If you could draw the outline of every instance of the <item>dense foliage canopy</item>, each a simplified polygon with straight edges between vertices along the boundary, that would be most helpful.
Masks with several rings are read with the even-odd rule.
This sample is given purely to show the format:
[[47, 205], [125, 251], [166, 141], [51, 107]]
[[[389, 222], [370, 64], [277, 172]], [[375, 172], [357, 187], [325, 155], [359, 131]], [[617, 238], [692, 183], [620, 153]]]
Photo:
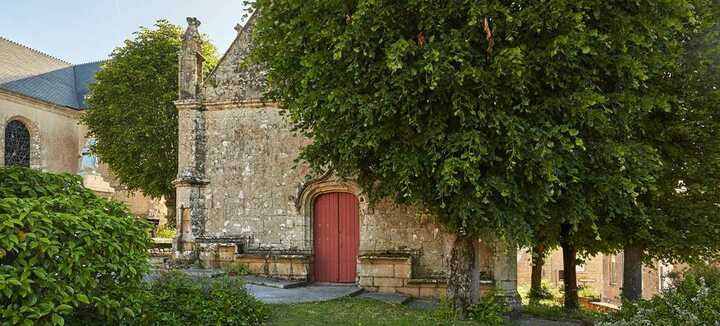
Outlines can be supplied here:
[[429, 1], [324, 1], [311, 4], [295, 0], [258, 0], [255, 5], [261, 12], [255, 33], [256, 57], [269, 68], [270, 96], [280, 102], [298, 128], [315, 141], [303, 151], [303, 157], [319, 170], [329, 168], [342, 175], [356, 175], [366, 192], [376, 198], [388, 196], [433, 210], [448, 228], [471, 235], [487, 228], [528, 244], [536, 226], [569, 224], [577, 234], [590, 234], [590, 240], [599, 237], [598, 220], [638, 213], [637, 199], [654, 184], [661, 161], [656, 148], [644, 141], [641, 121], [650, 114], [671, 110], [674, 97], [651, 84], [677, 65], [683, 44], [677, 36], [695, 16], [689, 1]]
[[106, 322], [121, 319], [134, 313], [133, 295], [140, 291], [142, 278], [147, 271], [148, 224], [129, 214], [123, 205], [100, 198], [84, 188], [79, 177], [68, 175], [56, 175], [23, 168], [1, 168], [0, 173], [0, 319], [4, 325], [62, 325], [67, 316], [88, 310]]
[[[688, 192], [704, 196], [681, 197], [675, 192], [678, 182], [698, 181], [699, 171], [715, 174], [717, 159], [713, 108], [706, 99], [717, 94], [717, 84], [709, 84], [705, 71], [697, 73], [699, 63], [707, 71], [717, 68], [717, 58], [703, 51], [692, 54], [692, 47], [705, 48], [714, 35], [707, 28], [718, 21], [713, 0], [619, 1], [577, 0], [521, 1], [427, 1], [347, 0], [343, 1], [257, 0], [254, 59], [268, 67], [269, 97], [279, 102], [299, 131], [314, 140], [301, 155], [316, 170], [332, 170], [341, 176], [355, 176], [370, 199], [389, 197], [430, 210], [448, 228], [460, 235], [478, 235], [487, 230], [525, 245], [562, 246], [568, 253], [564, 263], [575, 265], [575, 248], [581, 253], [611, 252], [642, 241], [636, 248], [666, 249], [663, 254], [677, 257], [683, 248], [702, 248], [692, 254], [704, 254], [718, 246], [711, 241], [718, 219], [715, 197], [718, 182], [695, 183]], [[682, 219], [690, 219], [689, 227], [666, 238], [655, 226], [669, 230]]]
[[646, 120], [644, 128], [646, 132], [645, 137], [657, 149], [662, 161], [662, 168], [656, 179], [656, 185], [649, 194], [641, 199], [641, 204], [647, 208], [647, 220], [621, 224], [625, 238], [635, 240], [647, 248], [646, 258], [656, 258], [673, 261], [700, 262], [720, 257], [720, 168], [720, 116], [718, 112], [720, 105], [720, 1], [697, 1], [696, 6], [696, 24], [679, 36], [683, 42], [684, 51], [677, 68], [668, 76], [659, 82], [659, 87], [667, 94], [676, 94], [677, 100], [673, 105], [673, 109], [656, 112]]
[[[121, 183], [130, 190], [140, 190], [146, 194], [155, 197], [173, 195], [174, 189], [171, 183], [177, 175], [178, 120], [176, 108], [173, 103], [178, 97], [178, 54], [181, 44], [182, 28], [160, 19], [152, 29], [143, 27], [120, 47], [116, 48], [96, 76], [96, 83], [91, 85], [88, 100], [90, 109], [83, 115], [82, 122], [89, 128], [89, 134], [97, 139], [95, 151], [102, 161], [108, 164]], [[204, 67], [207, 74], [217, 62], [216, 50], [208, 40], [203, 45], [203, 54], [206, 60]]]

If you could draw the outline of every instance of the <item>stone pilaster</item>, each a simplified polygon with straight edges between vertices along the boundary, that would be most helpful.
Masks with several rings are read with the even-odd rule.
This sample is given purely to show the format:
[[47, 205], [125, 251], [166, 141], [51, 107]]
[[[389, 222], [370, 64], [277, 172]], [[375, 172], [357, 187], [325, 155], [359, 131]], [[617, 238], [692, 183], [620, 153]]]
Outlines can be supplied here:
[[205, 195], [205, 188], [208, 183], [205, 171], [206, 144], [204, 108], [202, 104], [200, 92], [202, 84], [202, 65], [204, 60], [201, 54], [202, 43], [198, 29], [200, 21], [192, 17], [187, 17], [188, 26], [182, 38], [181, 50], [178, 55], [179, 64], [178, 81], [178, 94], [179, 100], [175, 102], [178, 113], [178, 176], [174, 183], [176, 188], [178, 234], [174, 245], [176, 250], [180, 252], [186, 252], [193, 249], [196, 238], [203, 235], [208, 214]]
[[180, 100], [175, 103], [178, 110], [179, 118], [178, 175], [175, 181], [177, 204], [177, 224], [179, 230], [176, 241], [176, 250], [181, 251], [187, 251], [191, 250], [196, 237], [203, 235], [207, 218], [207, 208], [205, 194], [205, 188], [208, 183], [205, 172], [206, 143], [204, 110], [199, 101], [193, 100]]
[[505, 297], [507, 302], [513, 307], [513, 310], [518, 310], [521, 306], [520, 296], [517, 290], [517, 249], [515, 245], [502, 240], [497, 240], [495, 243], [493, 270], [493, 278], [495, 282], [495, 286], [501, 293]]

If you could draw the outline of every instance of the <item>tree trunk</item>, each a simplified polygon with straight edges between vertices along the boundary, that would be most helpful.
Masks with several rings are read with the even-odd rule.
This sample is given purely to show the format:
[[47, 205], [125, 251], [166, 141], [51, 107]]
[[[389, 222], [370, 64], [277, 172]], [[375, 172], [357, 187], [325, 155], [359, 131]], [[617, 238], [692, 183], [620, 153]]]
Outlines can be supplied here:
[[472, 296], [472, 274], [475, 263], [475, 249], [474, 245], [475, 239], [470, 237], [458, 235], [454, 242], [450, 255], [449, 264], [449, 272], [447, 293], [453, 305], [453, 308], [458, 311], [462, 319], [467, 318], [467, 307], [471, 304]]
[[563, 253], [563, 267], [564, 299], [564, 308], [567, 310], [577, 310], [579, 306], [576, 272], [576, 249], [570, 238], [571, 224], [562, 224], [561, 229], [561, 238], [560, 240]]
[[166, 225], [169, 227], [177, 228], [177, 222], [176, 217], [177, 213], [176, 208], [176, 194], [174, 190], [164, 196], [166, 208], [167, 208], [166, 221]]
[[642, 245], [635, 243], [628, 243], [624, 246], [623, 263], [623, 276], [622, 297], [629, 300], [637, 300], [642, 299], [642, 262], [644, 249]]
[[545, 249], [543, 245], [536, 245], [532, 250], [532, 261], [531, 278], [530, 301], [532, 303], [537, 303], [541, 299], [539, 295], [542, 291], [542, 270], [544, 263], [545, 253]]

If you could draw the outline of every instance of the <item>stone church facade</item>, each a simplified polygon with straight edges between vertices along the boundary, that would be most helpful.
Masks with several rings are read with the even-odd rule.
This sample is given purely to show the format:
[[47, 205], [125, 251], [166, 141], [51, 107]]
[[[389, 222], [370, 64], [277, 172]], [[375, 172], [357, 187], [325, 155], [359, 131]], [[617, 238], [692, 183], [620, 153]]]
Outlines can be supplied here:
[[[278, 278], [337, 283], [341, 282], [354, 283], [371, 291], [396, 292], [414, 296], [439, 297], [445, 294], [446, 258], [454, 238], [413, 207], [400, 206], [388, 201], [371, 206], [354, 181], [339, 179], [331, 175], [310, 176], [307, 166], [294, 162], [303, 146], [311, 141], [294, 133], [275, 103], [263, 102], [264, 73], [261, 68], [244, 64], [252, 45], [251, 35], [255, 20], [252, 16], [246, 25], [236, 27], [238, 35], [213, 72], [203, 80], [201, 76], [203, 58], [200, 54], [199, 21], [190, 17], [179, 57], [179, 98], [176, 103], [179, 114], [179, 169], [176, 183], [179, 233], [175, 246], [180, 253], [201, 249], [202, 257], [211, 264], [238, 263], [246, 265], [254, 273]], [[516, 252], [497, 243], [478, 241], [476, 277], [484, 290], [496, 285], [515, 294]]]

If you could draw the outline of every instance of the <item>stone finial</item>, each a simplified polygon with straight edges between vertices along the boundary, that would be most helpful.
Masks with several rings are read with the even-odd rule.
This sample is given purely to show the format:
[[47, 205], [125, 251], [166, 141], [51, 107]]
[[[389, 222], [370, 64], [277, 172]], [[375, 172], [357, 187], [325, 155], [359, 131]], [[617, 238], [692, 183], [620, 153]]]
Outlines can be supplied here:
[[242, 25], [238, 23], [238, 25], [237, 23], [234, 28], [239, 34], [242, 31], [243, 27]]
[[186, 19], [189, 26], [193, 26], [197, 28], [198, 27], [202, 24], [201, 23], [196, 17], [187, 17]]
[[182, 38], [182, 46], [179, 55], [179, 99], [181, 100], [197, 98], [202, 81], [202, 65], [203, 59], [201, 54], [202, 48], [202, 40], [198, 28], [200, 21], [194, 17], [187, 17], [188, 26]]

